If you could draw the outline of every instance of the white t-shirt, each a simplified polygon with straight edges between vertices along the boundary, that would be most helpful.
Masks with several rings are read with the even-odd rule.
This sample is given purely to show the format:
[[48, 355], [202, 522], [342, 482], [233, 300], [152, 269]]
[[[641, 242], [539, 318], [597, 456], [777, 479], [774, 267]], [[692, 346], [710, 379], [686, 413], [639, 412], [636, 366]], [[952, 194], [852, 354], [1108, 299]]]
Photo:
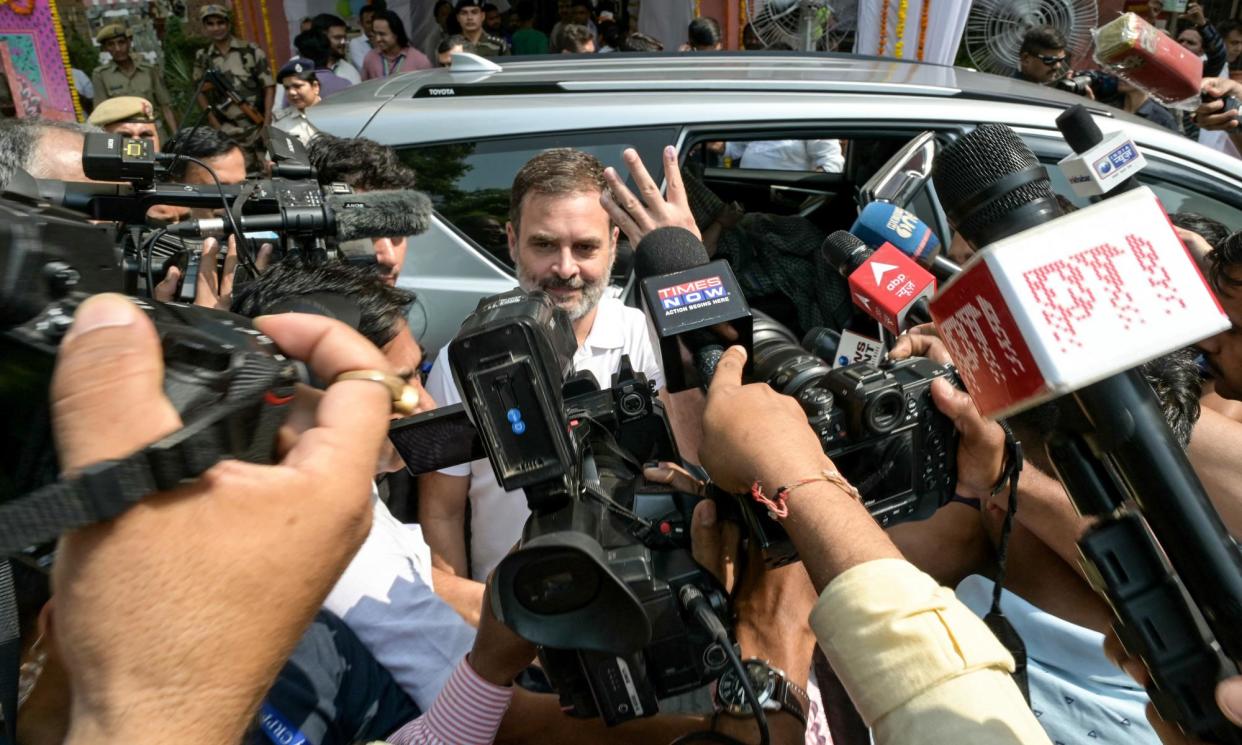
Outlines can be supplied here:
[[361, 75], [358, 68], [345, 59], [341, 59], [336, 62], [331, 69], [332, 72], [352, 84], [359, 84], [361, 81]]
[[839, 140], [833, 139], [814, 139], [810, 140], [787, 140], [740, 142], [727, 143], [726, 155], [740, 165], [736, 168], [794, 171], [818, 171], [837, 174], [843, 170], [844, 156]]
[[[471, 505], [471, 577], [482, 582], [520, 538], [526, 519], [530, 514], [524, 493], [520, 491], [505, 492], [499, 485], [489, 461], [485, 458], [439, 471], [446, 475], [470, 478], [469, 497]], [[634, 370], [645, 374], [658, 390], [664, 387], [664, 378], [648, 334], [646, 317], [641, 311], [625, 306], [618, 298], [601, 299], [594, 324], [584, 343], [575, 353], [572, 364], [575, 371], [590, 370], [601, 387], [610, 386], [613, 374], [618, 370], [623, 355], [628, 355]], [[448, 362], [448, 345], [440, 351], [426, 383], [427, 392], [442, 406], [460, 403], [461, 399]]]
[[361, 70], [367, 54], [371, 51], [372, 47], [365, 34], [360, 34], [349, 41], [349, 51], [350, 61], [356, 69]]
[[423, 538], [420, 526], [403, 524], [392, 515], [377, 493], [373, 493], [373, 523], [366, 540], [325, 600], [323, 607], [344, 620], [375, 658], [424, 712], [428, 710], [457, 665], [472, 647], [476, 630], [433, 592], [430, 550]]

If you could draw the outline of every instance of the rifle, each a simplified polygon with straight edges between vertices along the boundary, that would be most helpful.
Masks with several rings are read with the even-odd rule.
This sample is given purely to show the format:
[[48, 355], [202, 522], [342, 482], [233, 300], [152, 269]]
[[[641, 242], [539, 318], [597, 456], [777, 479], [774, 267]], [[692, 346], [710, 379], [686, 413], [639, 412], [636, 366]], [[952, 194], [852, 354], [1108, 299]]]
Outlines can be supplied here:
[[205, 94], [217, 89], [234, 104], [238, 106], [245, 116], [253, 123], [257, 125], [263, 125], [265, 120], [264, 115], [235, 91], [217, 70], [208, 67], [204, 76], [208, 80], [203, 83], [202, 92]]

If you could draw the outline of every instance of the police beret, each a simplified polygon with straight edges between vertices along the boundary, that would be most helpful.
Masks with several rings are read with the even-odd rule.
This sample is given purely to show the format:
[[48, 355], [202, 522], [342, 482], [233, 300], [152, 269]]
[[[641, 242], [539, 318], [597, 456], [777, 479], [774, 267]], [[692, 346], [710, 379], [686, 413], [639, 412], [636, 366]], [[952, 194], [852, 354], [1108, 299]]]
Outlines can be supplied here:
[[149, 122], [155, 122], [152, 104], [144, 98], [132, 96], [122, 96], [105, 100], [97, 105], [88, 119], [89, 124], [102, 127], [114, 123], [126, 121]]
[[220, 4], [209, 4], [202, 7], [199, 12], [200, 21], [206, 20], [210, 16], [216, 15], [225, 18], [226, 20], [230, 18], [230, 12], [228, 8]]
[[123, 23], [112, 23], [104, 26], [98, 31], [95, 37], [96, 41], [101, 44], [113, 38], [122, 37], [131, 37], [132, 33]]
[[276, 77], [278, 81], [288, 75], [301, 74], [315, 71], [315, 64], [309, 59], [301, 57], [295, 57], [282, 66], [278, 72]]

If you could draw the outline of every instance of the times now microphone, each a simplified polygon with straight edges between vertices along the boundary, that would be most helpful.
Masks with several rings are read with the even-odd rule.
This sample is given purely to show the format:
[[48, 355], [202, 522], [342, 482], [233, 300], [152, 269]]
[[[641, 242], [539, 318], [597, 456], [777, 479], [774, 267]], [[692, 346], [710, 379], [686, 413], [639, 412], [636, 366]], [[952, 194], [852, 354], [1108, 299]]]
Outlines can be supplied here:
[[961, 270], [959, 266], [941, 255], [942, 245], [932, 229], [911, 212], [891, 204], [880, 202], [873, 202], [865, 206], [849, 232], [873, 249], [877, 249], [887, 242], [941, 279], [946, 279]]
[[[642, 238], [635, 250], [635, 270], [647, 309], [659, 342], [668, 391], [675, 392], [707, 385], [725, 348], [737, 343], [752, 350], [753, 321], [750, 309], [727, 261], [711, 261], [701, 241], [684, 228], [664, 227], [652, 231]], [[748, 353], [745, 373], [750, 374], [753, 355]], [[690, 359], [687, 366], [683, 349], [688, 351]]]
[[823, 260], [836, 267], [847, 280], [854, 304], [880, 323], [890, 333], [897, 335], [909, 326], [930, 321], [926, 309], [927, 300], [936, 292], [936, 280], [932, 275], [898, 249], [887, 243], [875, 250], [868, 248], [864, 242], [845, 231], [836, 231], [825, 240], [820, 249]]
[[1136, 144], [1121, 131], [1103, 135], [1087, 108], [1079, 104], [1064, 111], [1056, 119], [1057, 126], [1074, 153], [1061, 160], [1058, 165], [1077, 195], [1086, 198], [1098, 198], [1116, 189], [1128, 190], [1139, 186], [1134, 174], [1146, 166], [1146, 162]]
[[[325, 195], [319, 203], [287, 208], [273, 214], [241, 215], [234, 218], [239, 232], [273, 231], [284, 234], [332, 236], [343, 242], [349, 240], [417, 235], [427, 231], [432, 210], [428, 197], [421, 192], [410, 190], [389, 190], [358, 193]], [[227, 218], [208, 218], [177, 223], [168, 227], [167, 232], [175, 236], [201, 238], [231, 235], [232, 229]]]

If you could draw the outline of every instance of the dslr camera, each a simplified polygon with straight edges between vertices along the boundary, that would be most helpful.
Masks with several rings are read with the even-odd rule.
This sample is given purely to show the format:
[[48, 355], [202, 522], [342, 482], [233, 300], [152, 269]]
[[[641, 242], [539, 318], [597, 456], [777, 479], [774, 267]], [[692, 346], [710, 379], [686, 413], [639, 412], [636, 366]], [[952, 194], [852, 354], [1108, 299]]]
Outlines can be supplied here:
[[[729, 617], [726, 597], [715, 578], [693, 561], [689, 544], [690, 514], [699, 498], [644, 483], [642, 465], [653, 460], [680, 460], [663, 407], [645, 376], [632, 370], [628, 357], [605, 390], [588, 371], [566, 377], [577, 344], [568, 318], [546, 294], [514, 291], [482, 300], [450, 344], [450, 362], [468, 416], [501, 485], [507, 490], [523, 489], [531, 512], [517, 548], [499, 563], [492, 578], [492, 609], [502, 622], [539, 647], [543, 667], [568, 714], [601, 718], [610, 725], [657, 713], [659, 700], [697, 688], [717, 678], [730, 663], [726, 643], [700, 621], [704, 607], [725, 627]], [[437, 446], [420, 421], [435, 427], [445, 414], [428, 412], [396, 424], [391, 435], [401, 454]]]
[[[931, 398], [930, 385], [936, 378], [944, 378], [961, 388], [952, 370], [921, 357], [877, 365], [860, 363], [833, 369], [830, 363], [807, 351], [786, 328], [769, 318], [756, 314], [753, 333], [754, 378], [799, 401], [825, 452], [843, 476], [858, 489], [870, 514], [883, 526], [927, 518], [952, 498], [956, 485], [956, 458], [958, 435], [952, 421], [938, 411]], [[783, 528], [758, 505], [747, 500], [743, 516], [752, 537], [761, 543], [768, 566], [779, 566], [797, 560], [796, 552]]]

